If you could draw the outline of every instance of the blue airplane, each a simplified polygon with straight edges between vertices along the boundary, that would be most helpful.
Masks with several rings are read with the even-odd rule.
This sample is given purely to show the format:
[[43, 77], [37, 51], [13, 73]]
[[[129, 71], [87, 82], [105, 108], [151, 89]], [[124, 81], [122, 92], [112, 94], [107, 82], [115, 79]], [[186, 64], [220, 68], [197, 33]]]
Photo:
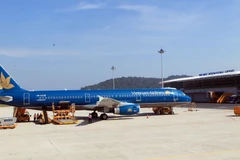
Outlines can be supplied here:
[[185, 94], [181, 91], [174, 88], [141, 89], [113, 90], [50, 90], [34, 91], [26, 90], [20, 87], [6, 71], [0, 64], [0, 104], [4, 104], [17, 107], [30, 108], [46, 110], [52, 106], [52, 103], [57, 104], [67, 103], [70, 104], [74, 103], [76, 107], [76, 110], [93, 110], [92, 117], [98, 117], [96, 111], [103, 112], [100, 117], [103, 120], [109, 119], [107, 113], [111, 113], [121, 115], [132, 115], [140, 113], [140, 108], [153, 108], [153, 111], [157, 114], [163, 114], [163, 107], [169, 107], [171, 110], [171, 114], [173, 114], [172, 106], [173, 107], [177, 105], [186, 104], [191, 102], [191, 98]]

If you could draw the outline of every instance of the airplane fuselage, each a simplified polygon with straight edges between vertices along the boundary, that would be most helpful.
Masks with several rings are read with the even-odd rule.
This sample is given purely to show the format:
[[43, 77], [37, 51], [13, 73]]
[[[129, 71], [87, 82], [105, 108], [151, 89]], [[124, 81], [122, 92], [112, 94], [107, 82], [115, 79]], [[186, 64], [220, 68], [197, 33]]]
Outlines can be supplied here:
[[179, 104], [190, 103], [191, 99], [181, 91], [174, 89], [163, 88], [165, 89], [151, 89], [117, 90], [72, 90], [38, 91], [30, 91], [24, 90], [12, 92], [4, 92], [1, 96], [10, 96], [14, 99], [10, 102], [2, 102], [2, 103], [14, 106], [21, 107], [36, 107], [51, 106], [53, 102], [57, 104], [62, 101], [65, 101], [70, 103], [75, 103], [76, 106], [81, 107], [88, 109], [91, 109], [95, 107], [97, 101], [100, 101], [98, 96], [115, 99], [124, 102], [134, 103], [138, 104], [142, 107], [157, 106], [155, 105], [168, 104], [173, 106]]

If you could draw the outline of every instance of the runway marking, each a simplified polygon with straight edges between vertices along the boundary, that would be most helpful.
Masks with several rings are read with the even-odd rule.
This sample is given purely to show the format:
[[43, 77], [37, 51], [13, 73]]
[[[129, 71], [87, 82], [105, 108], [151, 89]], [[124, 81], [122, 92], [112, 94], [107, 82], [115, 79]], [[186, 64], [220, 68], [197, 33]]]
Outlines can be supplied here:
[[187, 158], [192, 156], [196, 157], [194, 156], [202, 156], [209, 155], [220, 154], [232, 152], [240, 152], [240, 149], [235, 149], [237, 150], [222, 150], [211, 152], [206, 152], [198, 153], [188, 154], [178, 155], [170, 156], [166, 156], [158, 158], [146, 159], [147, 160], [166, 160], [170, 159], [183, 158]]
[[56, 152], [59, 152], [62, 157], [66, 160], [68, 160], [66, 158], [62, 153], [53, 143], [49, 138], [48, 140], [53, 147], [58, 151]]

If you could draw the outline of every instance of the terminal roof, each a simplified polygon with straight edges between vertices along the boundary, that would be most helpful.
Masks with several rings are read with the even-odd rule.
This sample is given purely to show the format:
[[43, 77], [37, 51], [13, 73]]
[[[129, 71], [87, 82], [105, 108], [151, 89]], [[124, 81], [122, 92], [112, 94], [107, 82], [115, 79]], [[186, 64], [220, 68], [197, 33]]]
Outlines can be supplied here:
[[213, 79], [218, 78], [222, 78], [231, 77], [238, 76], [240, 75], [240, 71], [235, 71], [233, 72], [225, 73], [217, 74], [202, 76], [196, 76], [181, 78], [169, 80], [162, 82], [166, 84], [166, 83], [179, 82], [191, 81], [198, 80]]

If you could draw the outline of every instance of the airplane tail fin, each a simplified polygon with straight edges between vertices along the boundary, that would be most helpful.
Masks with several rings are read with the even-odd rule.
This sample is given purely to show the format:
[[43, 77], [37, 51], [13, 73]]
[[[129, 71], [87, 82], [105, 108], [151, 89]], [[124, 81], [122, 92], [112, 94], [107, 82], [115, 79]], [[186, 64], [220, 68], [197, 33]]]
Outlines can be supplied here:
[[14, 80], [6, 71], [0, 64], [0, 93], [6, 91], [11, 91], [22, 90], [22, 89]]

